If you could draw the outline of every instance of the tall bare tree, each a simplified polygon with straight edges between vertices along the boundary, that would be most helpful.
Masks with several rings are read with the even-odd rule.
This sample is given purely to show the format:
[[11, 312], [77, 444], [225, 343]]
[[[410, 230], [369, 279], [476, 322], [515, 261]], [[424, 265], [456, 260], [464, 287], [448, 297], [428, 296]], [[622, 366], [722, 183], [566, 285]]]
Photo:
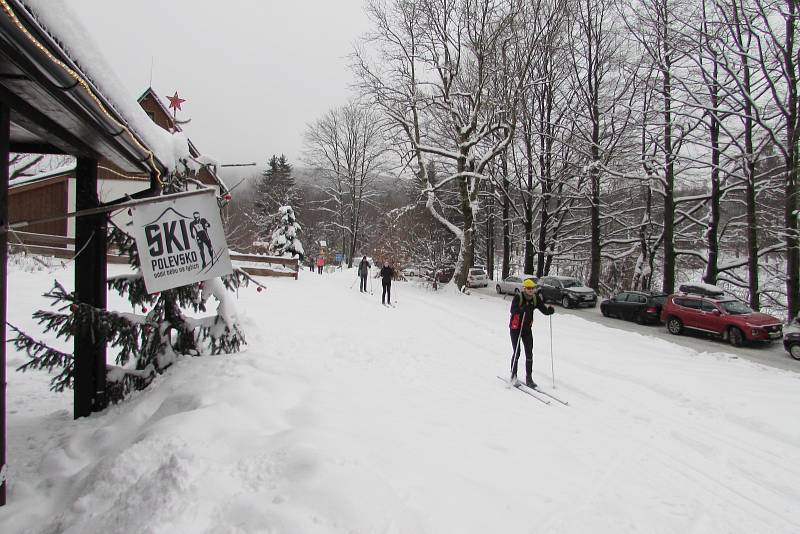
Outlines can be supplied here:
[[[495, 0], [432, 1], [397, 0], [387, 3], [371, 2], [368, 9], [376, 29], [366, 42], [377, 49], [377, 57], [372, 58], [362, 49], [355, 54], [355, 69], [361, 81], [361, 87], [390, 119], [408, 149], [408, 162], [413, 168], [430, 214], [457, 237], [461, 244], [455, 279], [457, 286], [462, 287], [474, 259], [475, 215], [478, 205], [481, 182], [491, 178], [486, 167], [507, 148], [513, 136], [516, 101], [528, 79], [536, 36], [525, 32], [527, 18], [540, 2], [527, 3]], [[510, 88], [513, 103], [509, 107], [507, 94], [499, 98], [491, 90], [498, 76], [513, 78], [509, 84], [499, 84]], [[435, 179], [428, 171], [431, 161], [442, 171], [442, 179]], [[514, 43], [510, 56], [502, 56], [503, 43]], [[514, 64], [510, 70], [501, 68], [505, 64]], [[454, 211], [442, 207], [454, 206]]]
[[305, 138], [304, 161], [324, 176], [324, 183], [318, 184], [327, 197], [328, 202], [322, 203], [319, 208], [332, 214], [332, 225], [340, 232], [342, 250], [346, 256], [347, 265], [352, 267], [353, 257], [358, 249], [363, 224], [362, 215], [364, 206], [375, 195], [374, 184], [385, 167], [385, 155], [386, 149], [384, 131], [381, 119], [372, 111], [354, 101], [347, 105], [331, 110], [307, 128]]

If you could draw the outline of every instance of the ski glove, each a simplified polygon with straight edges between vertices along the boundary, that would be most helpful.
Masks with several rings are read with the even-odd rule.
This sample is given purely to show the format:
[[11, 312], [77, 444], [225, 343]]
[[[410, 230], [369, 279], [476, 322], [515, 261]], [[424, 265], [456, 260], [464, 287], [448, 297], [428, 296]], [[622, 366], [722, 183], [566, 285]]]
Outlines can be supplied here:
[[544, 314], [549, 316], [550, 314], [551, 316], [554, 312], [554, 310], [553, 306], [547, 306], [546, 310], [547, 310]]
[[518, 314], [514, 314], [511, 319], [510, 328], [513, 330], [519, 330], [520, 328], [520, 315]]

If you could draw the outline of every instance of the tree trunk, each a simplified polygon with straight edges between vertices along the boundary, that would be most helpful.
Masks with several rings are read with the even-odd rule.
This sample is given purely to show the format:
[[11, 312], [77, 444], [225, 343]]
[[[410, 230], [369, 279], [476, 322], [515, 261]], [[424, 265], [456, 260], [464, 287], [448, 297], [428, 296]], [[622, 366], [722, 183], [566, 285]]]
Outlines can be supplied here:
[[798, 69], [800, 65], [795, 64], [795, 41], [797, 9], [796, 0], [787, 0], [786, 34], [785, 59], [788, 76], [788, 105], [787, 130], [786, 135], [788, 147], [785, 158], [785, 166], [786, 177], [785, 188], [784, 221], [786, 229], [786, 278], [788, 321], [796, 320], [800, 311], [800, 252], [798, 239], [797, 198], [798, 190], [797, 186], [798, 170]]
[[719, 105], [718, 61], [715, 55], [712, 70], [712, 79], [709, 85], [710, 92], [711, 106], [715, 113], [709, 114], [710, 119], [709, 129], [711, 149], [711, 166], [709, 210], [709, 216], [705, 236], [707, 247], [708, 257], [705, 272], [703, 276], [703, 281], [708, 284], [716, 284], [718, 272], [719, 247], [718, 238], [720, 215], [720, 173], [719, 169], [720, 159], [720, 148], [719, 144], [720, 126], [716, 113]]
[[460, 207], [463, 218], [462, 265], [456, 275], [456, 283], [460, 289], [465, 286], [469, 269], [473, 266], [474, 258], [474, 219], [469, 191], [468, 180], [464, 178], [458, 180], [460, 200]]
[[527, 160], [526, 171], [527, 175], [526, 190], [523, 195], [524, 201], [524, 241], [525, 245], [524, 252], [524, 266], [523, 273], [532, 274], [534, 270], [533, 221], [533, 192], [534, 178], [532, 138], [531, 128], [527, 128], [525, 134], [526, 154]]
[[511, 249], [510, 201], [509, 194], [510, 182], [508, 178], [508, 165], [507, 152], [502, 153], [501, 165], [503, 176], [503, 186], [505, 193], [503, 199], [502, 218], [503, 216], [503, 251], [502, 280], [510, 275]]
[[489, 280], [494, 280], [495, 246], [495, 231], [494, 226], [495, 212], [494, 205], [495, 198], [494, 196], [495, 192], [493, 182], [492, 182], [490, 194], [487, 201], [487, 208], [486, 241], [486, 267]]
[[[664, 251], [662, 281], [662, 291], [668, 294], [674, 292], [675, 280], [674, 216], [675, 207], [674, 200], [674, 159], [672, 139], [671, 82], [670, 61], [667, 52], [663, 69], [663, 81], [662, 85], [664, 109], [663, 113], [664, 119], [664, 137], [663, 141], [664, 151], [664, 193], [663, 216], [664, 220], [663, 239]], [[663, 31], [665, 42], [667, 37], [666, 22], [664, 22], [665, 26]]]

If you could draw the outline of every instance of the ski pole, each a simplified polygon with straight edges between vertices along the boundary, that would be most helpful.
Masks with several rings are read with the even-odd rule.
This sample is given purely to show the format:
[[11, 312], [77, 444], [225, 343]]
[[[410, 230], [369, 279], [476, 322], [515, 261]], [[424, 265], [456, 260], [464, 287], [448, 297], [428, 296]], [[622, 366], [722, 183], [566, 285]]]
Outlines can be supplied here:
[[354, 285], [357, 280], [358, 282], [359, 276], [357, 276], [357, 278], [351, 283], [350, 288], [351, 290]]
[[551, 366], [551, 372], [553, 384], [553, 389], [556, 389], [555, 377], [554, 372], [554, 367], [553, 346], [552, 323], [552, 315], [549, 315], [550, 339], [550, 344]]

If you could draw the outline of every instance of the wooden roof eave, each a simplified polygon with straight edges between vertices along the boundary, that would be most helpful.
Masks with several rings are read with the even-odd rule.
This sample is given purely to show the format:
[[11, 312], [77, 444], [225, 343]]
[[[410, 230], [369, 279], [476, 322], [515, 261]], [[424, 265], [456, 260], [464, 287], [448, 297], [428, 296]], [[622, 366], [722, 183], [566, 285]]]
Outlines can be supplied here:
[[[58, 44], [37, 22], [18, 0], [5, 0], [13, 9], [19, 23], [43, 48], [39, 48], [4, 10], [0, 10], [0, 99], [10, 107], [12, 113], [11, 146], [13, 151], [22, 151], [26, 147], [37, 148], [40, 152], [50, 145], [59, 152], [83, 156], [104, 157], [126, 172], [151, 172], [154, 164], [162, 174], [166, 167], [149, 153], [145, 143], [130, 130], [120, 127], [127, 123]], [[85, 88], [53, 58], [58, 60], [78, 74], [86, 84]]]

